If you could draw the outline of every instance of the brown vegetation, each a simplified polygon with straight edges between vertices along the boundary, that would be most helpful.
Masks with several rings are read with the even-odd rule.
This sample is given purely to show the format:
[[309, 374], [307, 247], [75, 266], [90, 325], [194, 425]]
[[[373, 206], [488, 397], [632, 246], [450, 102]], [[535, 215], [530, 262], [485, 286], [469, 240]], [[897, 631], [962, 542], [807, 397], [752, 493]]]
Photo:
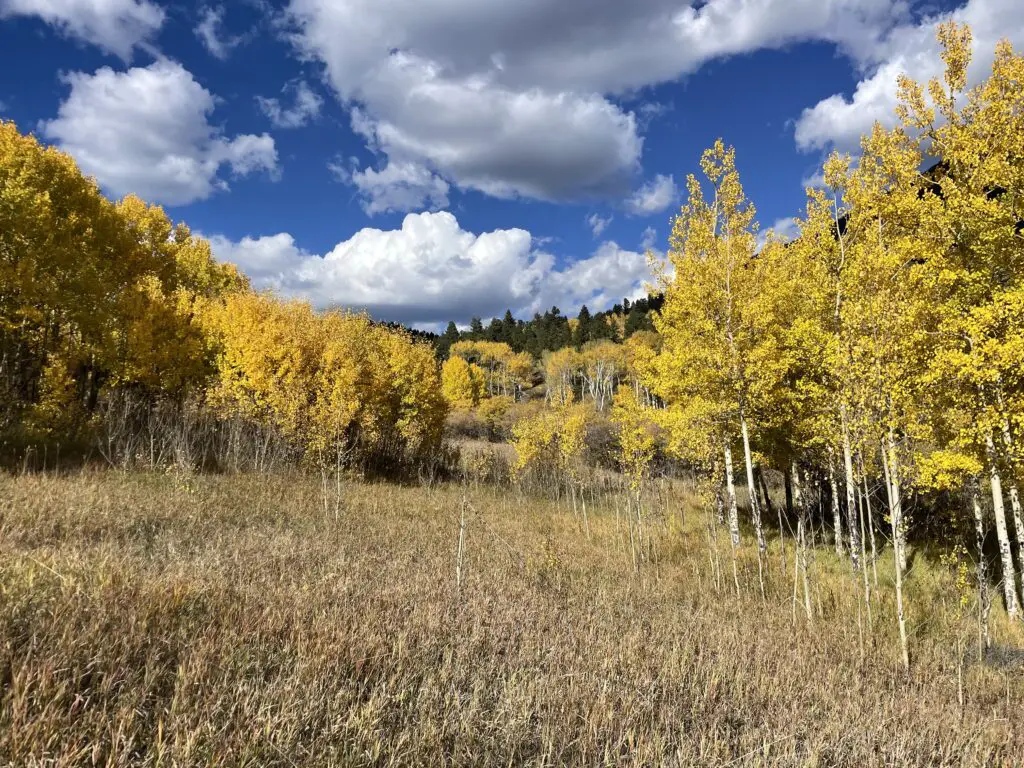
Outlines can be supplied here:
[[[877, 563], [882, 587], [873, 596], [873, 629], [869, 629], [848, 563], [819, 548], [810, 567], [814, 623], [792, 608], [792, 547], [784, 575], [777, 540], [770, 542], [766, 601], [761, 599], [753, 548], [740, 560], [741, 596], [734, 596], [730, 576], [717, 582], [706, 520], [681, 484], [663, 487], [645, 501], [643, 563], [635, 570], [622, 494], [590, 496], [589, 541], [567, 505], [516, 492], [448, 485], [413, 488], [345, 482], [339, 511], [325, 511], [319, 481], [301, 476], [88, 472], [65, 475], [0, 475], [0, 675], [0, 763], [17, 765], [940, 765], [1015, 765], [1024, 760], [1024, 674], [1020, 659], [998, 649], [1016, 629], [994, 616], [995, 654], [977, 661], [977, 617], [956, 602], [956, 572], [915, 560], [907, 583], [915, 654], [909, 680], [898, 659], [889, 557]], [[456, 588], [455, 559], [460, 513], [466, 503], [466, 551], [462, 589]], [[721, 536], [721, 562], [728, 562], [727, 536]]]

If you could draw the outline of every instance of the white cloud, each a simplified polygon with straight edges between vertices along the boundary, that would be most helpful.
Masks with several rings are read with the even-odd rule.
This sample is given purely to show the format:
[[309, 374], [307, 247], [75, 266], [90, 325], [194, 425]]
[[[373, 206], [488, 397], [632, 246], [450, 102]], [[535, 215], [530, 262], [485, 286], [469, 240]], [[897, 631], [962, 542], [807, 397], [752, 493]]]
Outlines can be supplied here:
[[868, 132], [876, 121], [891, 125], [896, 119], [897, 79], [901, 74], [908, 74], [920, 81], [942, 75], [942, 64], [934, 28], [940, 21], [953, 20], [970, 24], [974, 35], [974, 57], [969, 78], [973, 84], [983, 78], [991, 65], [996, 42], [1006, 37], [1016, 46], [1024, 45], [1024, 18], [1019, 0], [970, 0], [956, 11], [928, 17], [915, 24], [902, 24], [860, 52], [868, 74], [857, 85], [852, 95], [835, 94], [805, 110], [796, 124], [795, 137], [798, 147], [804, 150], [824, 149], [832, 146], [855, 151], [860, 137]]
[[795, 239], [799, 234], [799, 227], [796, 218], [792, 217], [784, 217], [776, 220], [771, 228], [776, 236], [788, 240]]
[[391, 162], [416, 164], [468, 188], [501, 198], [521, 196], [546, 200], [564, 200], [618, 193], [626, 190], [637, 167], [643, 141], [637, 136], [635, 119], [599, 96], [510, 90], [478, 77], [444, 78], [432, 63], [411, 56], [393, 55], [360, 88], [369, 106], [352, 110], [353, 129], [365, 137], [370, 147], [383, 153]]
[[822, 188], [825, 186], [823, 169], [819, 167], [815, 170], [810, 172], [801, 179], [801, 186], [805, 188]]
[[653, 249], [657, 239], [657, 231], [652, 227], [647, 227], [642, 234], [641, 247], [645, 252]]
[[614, 243], [603, 243], [595, 253], [564, 268], [557, 268], [555, 257], [542, 249], [538, 240], [522, 229], [498, 230], [477, 235], [463, 230], [451, 212], [408, 214], [399, 230], [363, 229], [322, 257], [300, 249], [289, 233], [234, 241], [217, 235], [210, 240], [217, 258], [237, 264], [260, 287], [309, 300], [318, 307], [341, 306], [368, 310], [377, 318], [428, 325], [453, 319], [464, 322], [473, 316], [487, 317], [501, 314], [508, 308], [521, 317], [555, 304], [567, 310], [585, 303], [597, 311], [626, 296], [642, 296], [650, 274], [644, 255], [622, 249]]
[[611, 216], [603, 219], [599, 214], [594, 213], [587, 217], [586, 222], [591, 229], [594, 239], [598, 238], [611, 223], [615, 218]]
[[799, 235], [799, 226], [795, 217], [783, 217], [776, 220], [769, 230], [763, 229], [758, 232], [757, 241], [757, 249], [759, 250], [764, 246], [767, 241], [770, 230], [779, 240], [792, 241]]
[[204, 8], [199, 22], [194, 31], [209, 53], [216, 58], [223, 60], [227, 59], [233, 49], [245, 41], [245, 35], [223, 36], [221, 32], [225, 10], [223, 6], [217, 6]]
[[677, 202], [679, 198], [679, 191], [671, 175], [667, 176], [658, 174], [655, 179], [647, 183], [634, 193], [626, 204], [627, 209], [635, 215], [649, 215], [662, 212]]
[[364, 211], [369, 215], [392, 212], [405, 212], [448, 207], [449, 184], [440, 177], [415, 162], [396, 162], [392, 161], [380, 170], [370, 168], [348, 172], [335, 165], [331, 166], [339, 178], [354, 185], [362, 195]]
[[276, 128], [296, 128], [304, 126], [319, 116], [323, 103], [322, 97], [313, 90], [305, 81], [300, 80], [296, 83], [291, 83], [282, 88], [282, 93], [292, 97], [293, 104], [290, 108], [282, 106], [281, 100], [276, 98], [257, 97], [257, 101], [261, 109]]
[[57, 29], [63, 34], [94, 45], [127, 61], [131, 58], [133, 49], [150, 41], [156, 34], [165, 20], [165, 13], [158, 5], [148, 0], [0, 0], [0, 18], [15, 16], [35, 16]]
[[193, 79], [192, 75], [176, 62], [161, 59], [148, 67], [117, 72], [105, 66], [93, 74], [73, 73], [65, 77], [72, 90], [60, 107], [56, 118], [41, 124], [42, 133], [74, 156], [85, 173], [95, 176], [104, 188], [115, 195], [135, 193], [146, 199], [171, 205], [180, 205], [207, 198], [216, 191], [229, 188], [220, 171], [226, 166], [236, 177], [260, 171], [277, 172], [277, 155], [273, 139], [268, 134], [227, 137], [207, 119], [215, 106], [214, 96]]
[[905, 4], [888, 0], [709, 0], [696, 9], [690, 0], [647, 0], [632, 4], [617, 0], [531, 0], [514, 4], [472, 0], [291, 0], [288, 13], [293, 26], [292, 39], [302, 54], [321, 61], [341, 102], [353, 109], [353, 126], [366, 137], [369, 146], [393, 162], [415, 163], [459, 186], [502, 197], [521, 196], [549, 200], [625, 196], [639, 171], [642, 147], [641, 124], [652, 116], [641, 107], [640, 119], [608, 98], [692, 73], [707, 60], [805, 40], [827, 40], [857, 57], [906, 16]]

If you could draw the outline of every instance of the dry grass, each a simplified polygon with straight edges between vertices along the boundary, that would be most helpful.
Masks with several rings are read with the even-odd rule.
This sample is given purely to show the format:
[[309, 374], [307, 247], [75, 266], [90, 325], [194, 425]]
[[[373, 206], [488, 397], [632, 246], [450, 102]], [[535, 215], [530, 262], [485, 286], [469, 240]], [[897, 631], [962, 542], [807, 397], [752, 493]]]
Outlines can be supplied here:
[[[958, 702], [957, 632], [973, 647], [973, 624], [939, 596], [956, 594], [947, 574], [918, 562], [910, 580], [915, 673], [908, 682], [898, 668], [885, 564], [880, 567], [884, 593], [873, 605], [875, 633], [860, 632], [850, 570], [821, 550], [813, 567], [814, 626], [791, 618], [792, 574], [782, 575], [776, 542], [769, 557], [767, 601], [762, 602], [750, 553], [742, 561], [743, 594], [733, 595], [726, 550], [720, 554], [729, 577], [716, 592], [702, 518], [670, 494], [670, 516], [646, 521], [657, 558], [634, 573], [625, 527], [608, 500], [590, 508], [590, 541], [572, 515], [551, 502], [483, 488], [469, 490], [467, 578], [460, 594], [454, 585], [454, 555], [463, 489], [346, 484], [340, 513], [324, 512], [318, 480], [294, 477], [87, 473], [68, 476], [0, 476], [0, 762], [15, 765], [991, 765], [1024, 763], [1024, 671], [1009, 650], [994, 663], [968, 660], [963, 669], [964, 706]], [[996, 627], [1001, 644], [1012, 642], [1014, 629]]]

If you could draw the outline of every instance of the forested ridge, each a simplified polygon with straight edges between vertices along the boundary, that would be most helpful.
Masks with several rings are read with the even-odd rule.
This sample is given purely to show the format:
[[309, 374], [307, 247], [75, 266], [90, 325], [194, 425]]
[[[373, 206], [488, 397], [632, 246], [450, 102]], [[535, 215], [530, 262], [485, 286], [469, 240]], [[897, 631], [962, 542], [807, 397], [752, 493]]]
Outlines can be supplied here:
[[564, 315], [559, 307], [554, 306], [542, 313], [537, 313], [529, 320], [516, 319], [508, 309], [502, 318], [493, 318], [486, 326], [480, 318], [474, 317], [467, 329], [461, 331], [453, 320], [449, 322], [444, 333], [439, 335], [429, 334], [442, 359], [448, 357], [451, 347], [460, 341], [487, 341], [507, 344], [513, 352], [528, 352], [535, 358], [540, 358], [544, 352], [552, 352], [568, 346], [579, 348], [591, 341], [608, 340], [622, 342], [638, 331], [653, 330], [653, 313], [659, 310], [664, 300], [660, 294], [630, 301], [628, 297], [608, 310], [593, 313], [584, 304], [575, 318]]

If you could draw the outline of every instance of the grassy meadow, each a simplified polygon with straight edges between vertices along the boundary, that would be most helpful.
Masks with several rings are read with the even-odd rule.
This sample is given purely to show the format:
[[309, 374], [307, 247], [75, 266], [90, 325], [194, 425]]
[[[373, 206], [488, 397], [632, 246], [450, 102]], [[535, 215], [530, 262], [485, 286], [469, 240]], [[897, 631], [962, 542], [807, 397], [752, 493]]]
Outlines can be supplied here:
[[[737, 567], [740, 591], [736, 596], [725, 531], [714, 536], [682, 483], [663, 487], [647, 501], [642, 528], [629, 524], [623, 495], [589, 496], [586, 520], [568, 504], [506, 488], [452, 484], [408, 486], [351, 481], [335, 486], [306, 475], [205, 475], [89, 470], [66, 473], [0, 475], [0, 764], [21, 766], [128, 765], [376, 766], [503, 765], [1019, 765], [1024, 763], [1024, 653], [999, 604], [993, 607], [993, 650], [981, 660], [974, 596], [957, 603], [956, 571], [923, 554], [912, 559], [907, 586], [913, 667], [908, 680], [899, 662], [888, 548], [882, 553], [868, 611], [848, 563], [820, 545], [809, 554], [811, 621], [794, 593], [792, 544], [771, 540], [762, 599], [749, 535]], [[460, 517], [465, 521], [461, 585], [456, 582]]]

